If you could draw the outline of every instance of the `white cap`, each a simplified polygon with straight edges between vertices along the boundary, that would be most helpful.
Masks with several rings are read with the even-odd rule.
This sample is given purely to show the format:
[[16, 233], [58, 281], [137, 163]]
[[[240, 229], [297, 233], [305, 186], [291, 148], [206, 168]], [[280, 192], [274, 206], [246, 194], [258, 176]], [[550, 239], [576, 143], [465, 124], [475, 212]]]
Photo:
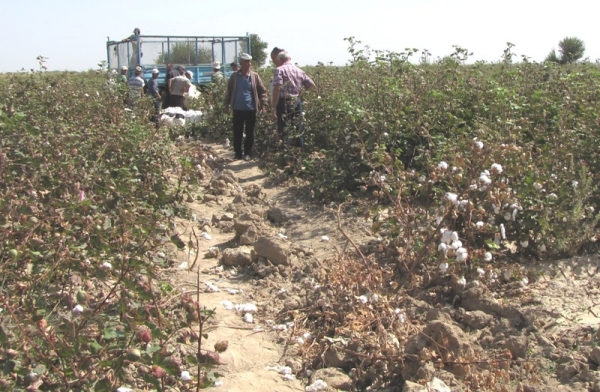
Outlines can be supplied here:
[[121, 67], [121, 70], [128, 70], [128, 67], [124, 65]]
[[192, 71], [186, 70], [185, 73], [186, 75], [189, 74], [190, 78], [193, 78], [193, 73]]
[[220, 62], [216, 61], [218, 62], [213, 62], [212, 64], [212, 68], [215, 69], [220, 69], [221, 67], [221, 66]]
[[155, 68], [151, 70], [152, 74], [158, 74], [159, 72], [159, 70]]
[[248, 61], [252, 60], [252, 56], [246, 53], [242, 53], [239, 58], [241, 59], [239, 60], [243, 60]]

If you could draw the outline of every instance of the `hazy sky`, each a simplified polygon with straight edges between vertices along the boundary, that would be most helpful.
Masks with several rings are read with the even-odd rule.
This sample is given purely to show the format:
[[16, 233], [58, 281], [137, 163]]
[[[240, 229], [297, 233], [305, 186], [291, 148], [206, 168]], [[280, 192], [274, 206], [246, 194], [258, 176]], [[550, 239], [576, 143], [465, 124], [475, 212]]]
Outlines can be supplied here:
[[116, 40], [129, 36], [134, 27], [139, 27], [144, 35], [227, 36], [244, 35], [248, 32], [257, 34], [272, 47], [280, 45], [291, 52], [293, 60], [301, 65], [332, 62], [341, 65], [349, 60], [345, 38], [353, 36], [372, 48], [400, 52], [407, 47], [430, 50], [434, 59], [453, 53], [452, 45], [458, 45], [474, 53], [472, 60], [499, 61], [508, 41], [515, 44], [514, 52], [519, 56], [525, 54], [535, 61], [541, 61], [562, 38], [574, 35], [586, 43], [586, 56], [593, 61], [600, 58], [600, 29], [597, 21], [600, 4], [592, 0], [385, 0], [371, 1], [291, 0], [217, 1], [195, 0], [166, 2], [153, 0], [135, 1], [97, 1], [32, 0], [28, 1], [4, 1], [0, 15], [0, 73], [37, 68], [36, 56], [43, 55], [49, 58], [47, 65], [50, 70], [85, 70], [96, 67], [99, 61], [106, 59], [106, 37]]

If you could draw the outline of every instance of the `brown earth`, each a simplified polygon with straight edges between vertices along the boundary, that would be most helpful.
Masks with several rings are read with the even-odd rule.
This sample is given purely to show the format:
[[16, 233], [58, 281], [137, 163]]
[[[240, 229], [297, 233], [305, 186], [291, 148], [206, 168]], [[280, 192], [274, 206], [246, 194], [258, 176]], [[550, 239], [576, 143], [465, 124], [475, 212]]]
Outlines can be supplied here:
[[[228, 349], [220, 355], [220, 389], [228, 391], [302, 391], [318, 378], [341, 390], [420, 391], [428, 381], [431, 390], [564, 391], [600, 391], [600, 351], [597, 333], [600, 322], [600, 259], [595, 255], [554, 262], [537, 261], [526, 266], [499, 262], [494, 266], [499, 276], [490, 276], [462, 285], [453, 276], [428, 276], [416, 291], [395, 292], [377, 300], [358, 297], [348, 299], [355, 310], [362, 305], [366, 316], [385, 318], [388, 311], [393, 319], [378, 326], [381, 358], [388, 354], [384, 363], [374, 354], [359, 354], [362, 349], [319, 333], [315, 313], [342, 313], [343, 305], [323, 304], [324, 293], [318, 288], [329, 282], [336, 270], [332, 263], [343, 261], [343, 252], [354, 252], [353, 246], [338, 228], [337, 206], [316, 204], [299, 182], [278, 173], [267, 175], [260, 168], [258, 161], [232, 161], [230, 149], [219, 145], [197, 145], [206, 157], [199, 174], [203, 179], [198, 195], [189, 200], [189, 219], [176, 219], [176, 231], [184, 242], [190, 241], [191, 246], [172, 252], [171, 269], [164, 272], [178, 290], [196, 299], [199, 278], [200, 305], [217, 311], [204, 327], [209, 336], [202, 346], [210, 351], [217, 341], [228, 340]], [[370, 233], [371, 223], [350, 208], [339, 217], [342, 230], [366, 253], [383, 240]], [[255, 304], [251, 323], [244, 321], [246, 311], [226, 310], [225, 300], [233, 305]], [[275, 370], [276, 366], [289, 366], [287, 378]], [[359, 325], [355, 336], [368, 336], [376, 332], [362, 331]], [[386, 334], [391, 337], [390, 349], [380, 338]], [[392, 370], [388, 364], [396, 362], [401, 366]], [[407, 320], [399, 323], [400, 314]], [[395, 378], [386, 377], [393, 371]]]

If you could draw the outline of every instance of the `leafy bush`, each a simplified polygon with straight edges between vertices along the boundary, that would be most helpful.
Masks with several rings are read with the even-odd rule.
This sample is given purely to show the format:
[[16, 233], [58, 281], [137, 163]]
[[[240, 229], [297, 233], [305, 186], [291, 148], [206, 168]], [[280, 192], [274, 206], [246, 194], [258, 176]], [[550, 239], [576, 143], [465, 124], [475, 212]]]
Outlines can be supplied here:
[[147, 384], [159, 389], [178, 383], [181, 362], [174, 362], [166, 345], [199, 317], [196, 308], [180, 309], [164, 305], [172, 287], [160, 281], [156, 273], [165, 260], [155, 256], [169, 239], [167, 222], [174, 210], [179, 192], [164, 174], [178, 162], [168, 136], [149, 121], [152, 103], [143, 99], [134, 110], [123, 108], [124, 94], [102, 73], [87, 72], [82, 74], [40, 73], [9, 75], [0, 80], [0, 98], [5, 104], [0, 115], [0, 242], [0, 344], [3, 349], [2, 389], [44, 386], [45, 390], [112, 390], [129, 378], [124, 370], [130, 362], [149, 370], [142, 373]]

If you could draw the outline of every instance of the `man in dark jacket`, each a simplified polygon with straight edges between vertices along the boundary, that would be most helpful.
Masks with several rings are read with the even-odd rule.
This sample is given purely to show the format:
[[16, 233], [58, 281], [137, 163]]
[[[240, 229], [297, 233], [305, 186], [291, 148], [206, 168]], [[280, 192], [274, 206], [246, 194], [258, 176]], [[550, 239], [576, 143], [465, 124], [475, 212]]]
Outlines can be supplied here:
[[[233, 73], [229, 79], [224, 102], [227, 111], [231, 107], [233, 111], [233, 143], [235, 155], [235, 159], [241, 159], [250, 160], [252, 156], [252, 151], [254, 140], [254, 129], [258, 112], [264, 112], [267, 104], [267, 91], [260, 77], [257, 73], [250, 70], [252, 57], [248, 54], [244, 53], [240, 56], [241, 64], [241, 69], [237, 72]], [[246, 137], [243, 141], [244, 128]], [[242, 154], [242, 141], [244, 149]]]

